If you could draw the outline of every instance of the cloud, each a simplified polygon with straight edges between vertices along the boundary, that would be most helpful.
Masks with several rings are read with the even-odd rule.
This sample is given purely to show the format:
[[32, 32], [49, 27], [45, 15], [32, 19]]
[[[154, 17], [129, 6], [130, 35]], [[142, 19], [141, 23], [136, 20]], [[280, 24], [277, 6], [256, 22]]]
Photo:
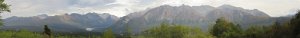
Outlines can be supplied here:
[[300, 5], [299, 6], [300, 2], [299, 0], [250, 0], [252, 1], [244, 0], [231, 0], [233, 1], [229, 1], [229, 2], [225, 4], [230, 4], [232, 5], [241, 7], [249, 9], [258, 9], [270, 15], [271, 16], [275, 17], [288, 15], [289, 14], [294, 11], [290, 11], [293, 10], [299, 9]]
[[229, 4], [235, 6], [244, 8], [249, 9], [256, 9], [261, 10], [272, 16], [276, 17], [277, 16], [282, 16], [287, 15], [292, 13], [289, 12], [292, 12], [298, 8], [300, 8], [300, 1], [298, 0], [6, 0], [5, 2], [11, 5], [11, 7], [12, 13], [6, 13], [0, 14], [5, 18], [13, 16], [20, 16], [25, 17], [30, 16], [34, 16], [42, 14], [55, 15], [69, 13], [75, 13], [84, 14], [88, 12], [104, 13], [108, 13], [120, 17], [127, 15], [127, 14], [135, 12], [144, 10], [148, 8], [151, 8], [156, 7], [162, 5], [167, 5], [178, 6], [183, 4], [188, 5], [195, 6], [206, 5], [210, 5], [216, 7], [225, 4]]

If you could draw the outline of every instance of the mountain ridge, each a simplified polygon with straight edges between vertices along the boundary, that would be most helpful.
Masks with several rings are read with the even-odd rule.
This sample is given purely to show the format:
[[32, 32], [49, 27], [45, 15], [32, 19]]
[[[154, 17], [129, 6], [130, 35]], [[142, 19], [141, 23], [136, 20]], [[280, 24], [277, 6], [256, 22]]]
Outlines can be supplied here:
[[236, 7], [229, 5], [223, 5], [219, 7], [214, 7], [206, 5], [202, 6], [189, 6], [185, 5], [179, 6], [175, 6], [163, 5], [151, 9], [147, 9], [144, 11], [134, 13], [130, 14], [127, 16], [122, 17], [119, 21], [115, 23], [116, 24], [110, 27], [113, 28], [114, 28], [115, 33], [119, 33], [126, 32], [126, 27], [128, 27], [128, 29], [132, 29], [133, 31], [133, 33], [138, 33], [149, 28], [154, 27], [158, 25], [163, 22], [167, 22], [171, 24], [176, 24], [185, 25], [193, 27], [199, 27], [204, 30], [207, 30], [210, 25], [215, 24], [213, 23], [217, 20], [216, 19], [223, 17], [231, 22], [235, 23], [236, 24], [242, 25], [242, 27], [247, 27], [252, 24], [267, 25], [272, 24], [273, 20], [271, 17], [263, 12], [256, 9], [252, 10], [240, 8], [241, 7]]
[[[44, 25], [49, 25], [49, 27], [58, 32], [89, 32], [85, 29], [89, 28], [90, 30], [92, 27], [93, 31], [91, 32], [101, 32], [105, 30], [105, 29], [112, 28], [114, 33], [122, 33], [127, 32], [127, 28], [133, 30], [130, 32], [134, 33], [138, 33], [143, 31], [152, 27], [155, 27], [164, 22], [171, 24], [176, 24], [200, 28], [205, 31], [206, 29], [207, 31], [209, 27], [215, 23], [216, 19], [223, 17], [229, 21], [234, 23], [237, 24], [241, 25], [242, 29], [248, 27], [252, 25], [269, 25], [276, 21], [285, 21], [290, 19], [290, 17], [271, 17], [263, 12], [259, 10], [255, 9], [249, 10], [251, 9], [246, 9], [229, 5], [224, 5], [217, 7], [213, 7], [208, 5], [196, 6], [190, 6], [186, 5], [178, 6], [163, 5], [154, 8], [148, 9], [143, 10], [145, 11], [134, 12], [122, 17], [117, 17], [113, 15], [111, 15], [107, 13], [100, 14], [96, 13], [92, 13], [80, 14], [75, 13], [59, 15], [51, 16], [46, 15], [46, 14], [29, 17], [16, 17], [16, 16], [5, 19], [4, 20], [4, 29], [13, 30], [17, 30], [23, 28], [31, 29], [31, 31], [41, 31], [43, 27], [41, 26]], [[11, 26], [13, 27], [8, 27]], [[30, 28], [33, 27], [35, 28]]]
[[34, 31], [41, 32], [43, 31], [42, 26], [44, 25], [48, 25], [50, 29], [51, 27], [53, 31], [58, 32], [85, 32], [87, 28], [94, 28], [96, 32], [100, 32], [106, 28], [111, 25], [118, 20], [118, 17], [114, 16], [115, 15], [105, 14], [106, 13], [102, 14], [93, 13], [81, 14], [83, 15], [79, 14], [73, 13], [71, 14], [67, 14], [51, 16], [45, 15], [41, 15], [30, 17], [11, 17], [3, 20], [4, 22], [4, 26], [3, 26], [4, 28], [3, 29], [17, 30], [26, 29], [30, 29], [30, 31]]

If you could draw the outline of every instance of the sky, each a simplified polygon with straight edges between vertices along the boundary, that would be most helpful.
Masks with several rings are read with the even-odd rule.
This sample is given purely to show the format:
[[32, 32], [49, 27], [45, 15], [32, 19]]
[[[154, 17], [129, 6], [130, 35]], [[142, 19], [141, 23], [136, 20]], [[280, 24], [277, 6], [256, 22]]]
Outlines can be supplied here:
[[285, 16], [288, 15], [295, 14], [295, 13], [299, 8], [300, 10], [300, 0], [6, 0], [5, 3], [9, 4], [11, 9], [11, 13], [3, 13], [1, 14], [2, 18], [6, 18], [14, 16], [25, 17], [34, 16], [43, 14], [52, 15], [59, 15], [69, 13], [76, 13], [83, 14], [91, 12], [95, 12], [100, 14], [103, 13], [107, 13], [120, 17], [124, 16], [130, 13], [141, 11], [145, 10], [146, 9], [157, 7], [161, 5], [168, 5], [175, 6], [179, 6], [183, 4], [186, 5], [195, 6], [208, 5], [216, 7], [226, 4], [228, 5], [232, 5], [237, 7], [241, 7], [247, 9], [257, 9], [262, 11], [273, 17]]

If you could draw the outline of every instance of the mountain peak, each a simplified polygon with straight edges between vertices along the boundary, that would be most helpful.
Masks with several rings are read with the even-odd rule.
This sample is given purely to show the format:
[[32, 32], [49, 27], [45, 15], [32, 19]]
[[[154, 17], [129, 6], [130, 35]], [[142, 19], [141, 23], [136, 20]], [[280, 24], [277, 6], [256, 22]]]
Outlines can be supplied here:
[[88, 13], [84, 15], [91, 16], [99, 16], [99, 14], [97, 13]]
[[[53, 28], [54, 32], [79, 32], [86, 31], [87, 28], [87, 31], [94, 31], [92, 32], [96, 31], [99, 32], [103, 30], [114, 23], [118, 20], [118, 17], [111, 15], [107, 14], [103, 14], [101, 15], [105, 15], [103, 16], [100, 15], [102, 14], [93, 13], [81, 14], [75, 13], [71, 13], [73, 14], [67, 14], [51, 16], [43, 15], [36, 16], [30, 17], [11, 17], [7, 19], [2, 20], [7, 24], [3, 24], [7, 27], [2, 29], [29, 29], [31, 31], [42, 31], [43, 29], [39, 27], [36, 26], [41, 26], [46, 24], [50, 26], [49, 27]], [[48, 16], [46, 17], [43, 16]], [[22, 26], [27, 26], [25, 27]]]
[[243, 8], [230, 5], [225, 4], [225, 5], [220, 6], [217, 8], [222, 9], [231, 9], [234, 10], [232, 9], [238, 10], [242, 10]]
[[236, 7], [231, 5], [226, 4], [222, 5], [218, 7]]
[[103, 14], [99, 14], [102, 15], [112, 15], [108, 13], [101, 13]]
[[97, 14], [99, 13], [92, 12], [90, 13], [85, 14], [88, 15], [93, 14]]
[[172, 7], [174, 6], [166, 5], [162, 5], [160, 6], [158, 7]]
[[191, 7], [196, 7], [207, 8], [215, 8], [213, 6], [207, 5], [203, 5], [199, 6], [193, 6]]
[[39, 16], [49, 16], [46, 14], [42, 14], [40, 15], [36, 15]]
[[[136, 13], [129, 14], [130, 16], [122, 18], [113, 26], [110, 26], [114, 28], [114, 30], [119, 30], [114, 32], [120, 32], [124, 30], [122, 29], [125, 29], [127, 25], [131, 27], [134, 33], [142, 32], [140, 31], [149, 28], [149, 26], [155, 26], [165, 21], [165, 22], [169, 22], [173, 24], [180, 24], [187, 25], [195, 27], [200, 27], [204, 29], [207, 29], [207, 25], [208, 26], [214, 23], [218, 18], [223, 17], [227, 19], [231, 22], [243, 25], [248, 25], [251, 23], [255, 23], [259, 22], [256, 20], [266, 20], [263, 18], [267, 18], [269, 17], [262, 12], [258, 11], [248, 11], [248, 9], [244, 9], [242, 8], [229, 5], [223, 5], [219, 7], [213, 7], [208, 5], [198, 6], [191, 6], [186, 5], [176, 6], [164, 5], [157, 7], [147, 10], [144, 11], [146, 12], [135, 12], [138, 13], [143, 13], [141, 14], [134, 14]], [[253, 13], [255, 15], [253, 15], [249, 13]], [[261, 15], [258, 15], [259, 14]], [[252, 21], [249, 21], [250, 20]], [[199, 26], [200, 25], [202, 26]]]

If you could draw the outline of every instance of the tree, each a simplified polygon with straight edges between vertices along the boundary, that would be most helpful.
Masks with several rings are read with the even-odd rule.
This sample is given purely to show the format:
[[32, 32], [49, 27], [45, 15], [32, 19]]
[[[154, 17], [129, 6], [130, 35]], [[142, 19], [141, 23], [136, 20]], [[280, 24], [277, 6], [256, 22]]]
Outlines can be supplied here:
[[299, 36], [300, 32], [300, 9], [298, 12], [290, 22], [290, 23], [292, 27], [291, 29], [293, 29], [293, 37], [296, 38], [296, 37], [300, 38], [300, 34]]
[[44, 37], [49, 38], [47, 37], [51, 38], [51, 31], [46, 24], [45, 26], [44, 24], [44, 32], [43, 32], [46, 36]]
[[269, 34], [269, 38], [284, 38], [281, 36], [285, 36], [283, 35], [287, 33], [284, 33], [284, 31], [282, 31], [286, 29], [283, 29], [283, 25], [282, 27], [280, 23], [276, 21], [270, 28], [272, 28], [268, 30], [270, 31], [266, 32]]
[[[4, 0], [0, 0], [0, 13], [6, 12], [10, 12], [9, 8], [9, 4], [8, 6], [5, 2], [4, 4]], [[0, 26], [4, 25], [3, 24], [1, 19], [0, 20]], [[0, 17], [1, 18], [1, 16]]]
[[111, 28], [109, 28], [109, 29], [105, 31], [102, 37], [105, 38], [115, 38], [114, 34], [113, 33]]
[[5, 2], [4, 4], [4, 0], [0, 0], [0, 13], [5, 12], [10, 12], [9, 8], [9, 4], [8, 6]]
[[268, 35], [266, 33], [266, 29], [264, 27], [260, 26], [253, 26], [249, 27], [248, 29], [246, 29], [244, 33], [243, 33], [245, 38], [267, 38]]
[[[270, 27], [267, 27], [261, 28], [265, 31], [262, 33], [258, 33], [262, 35], [259, 35], [260, 36], [265, 36], [263, 37], [259, 37], [262, 38], [293, 38], [292, 35], [293, 37], [292, 33], [293, 35], [292, 31], [293, 33], [293, 29], [291, 29], [291, 27], [289, 23], [282, 23], [282, 24], [278, 22], [273, 23], [275, 24], [268, 26]], [[256, 32], [261, 30], [257, 30], [254, 32]], [[249, 32], [251, 31], [246, 31]], [[258, 36], [258, 34], [255, 35], [257, 35]], [[251, 29], [251, 28], [250, 27], [250, 29]]]
[[240, 38], [241, 37], [240, 33], [241, 35], [241, 29], [239, 25], [235, 25], [232, 23], [227, 21], [223, 18], [219, 18], [221, 19], [217, 19], [216, 24], [212, 27], [211, 32], [211, 34], [217, 37], [222, 38]]
[[142, 33], [145, 37], [150, 38], [211, 38], [213, 37], [209, 36], [209, 34], [206, 34], [202, 32], [199, 28], [195, 28], [187, 27], [183, 25], [171, 25], [166, 23], [162, 23], [161, 25], [160, 23], [160, 26], [152, 28], [147, 30]]
[[[6, 12], [10, 12], [9, 5], [3, 2], [6, 0], [0, 0], [0, 13]], [[5, 33], [6, 31], [1, 32], [3, 31], [1, 31], [0, 35], [3, 36], [1, 35], [13, 36], [11, 34], [13, 33], [10, 31], [7, 32], [9, 33]], [[1, 19], [0, 20], [0, 28], [3, 24], [2, 19]], [[1, 38], [6, 38], [4, 36]], [[0, 19], [1, 17], [0, 15]]]
[[201, 28], [193, 28], [195, 29], [191, 29], [188, 33], [189, 34], [185, 34], [184, 37], [185, 38], [213, 38], [213, 36], [208, 33], [204, 33], [204, 32], [199, 29]]

